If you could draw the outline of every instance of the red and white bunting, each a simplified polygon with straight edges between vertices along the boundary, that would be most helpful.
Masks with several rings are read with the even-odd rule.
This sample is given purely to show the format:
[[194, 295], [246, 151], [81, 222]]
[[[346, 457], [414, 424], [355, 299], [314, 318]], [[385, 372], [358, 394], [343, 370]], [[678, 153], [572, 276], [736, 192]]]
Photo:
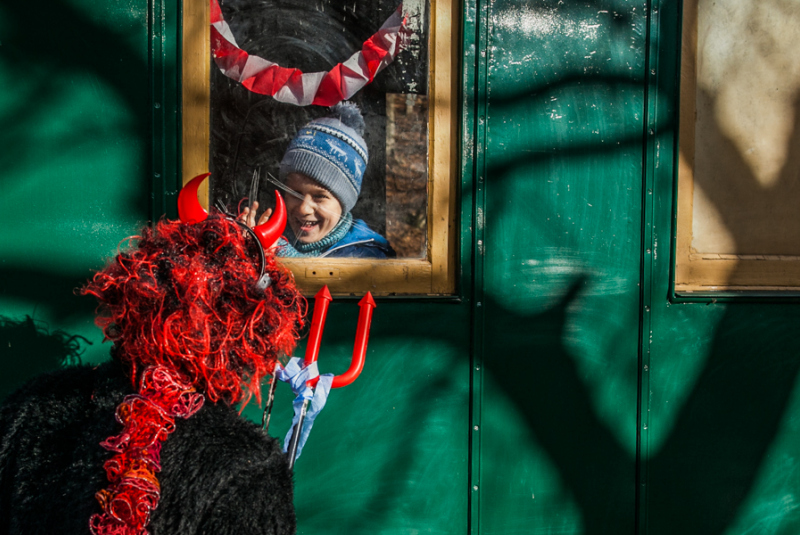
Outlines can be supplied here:
[[375, 75], [392, 62], [401, 48], [405, 46], [412, 33], [402, 12], [402, 5], [388, 18], [377, 32], [364, 42], [361, 50], [355, 53], [346, 61], [338, 64], [328, 72], [304, 73], [298, 69], [284, 67], [265, 59], [251, 55], [239, 48], [228, 25], [224, 19], [217, 0], [210, 0], [211, 42], [212, 56], [223, 74], [239, 82], [250, 91], [260, 94], [269, 95], [281, 102], [302, 106], [312, 105], [332, 106], [351, 97], [374, 79]]

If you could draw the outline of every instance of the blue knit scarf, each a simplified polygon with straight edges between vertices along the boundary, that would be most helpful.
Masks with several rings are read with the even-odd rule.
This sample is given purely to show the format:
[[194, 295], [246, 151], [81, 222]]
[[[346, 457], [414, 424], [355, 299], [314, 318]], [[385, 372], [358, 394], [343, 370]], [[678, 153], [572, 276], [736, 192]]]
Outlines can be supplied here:
[[284, 233], [287, 243], [281, 245], [276, 256], [283, 257], [318, 257], [325, 251], [343, 238], [351, 229], [353, 222], [352, 214], [349, 212], [342, 216], [336, 226], [322, 239], [312, 243], [299, 243], [290, 226], [286, 226]]

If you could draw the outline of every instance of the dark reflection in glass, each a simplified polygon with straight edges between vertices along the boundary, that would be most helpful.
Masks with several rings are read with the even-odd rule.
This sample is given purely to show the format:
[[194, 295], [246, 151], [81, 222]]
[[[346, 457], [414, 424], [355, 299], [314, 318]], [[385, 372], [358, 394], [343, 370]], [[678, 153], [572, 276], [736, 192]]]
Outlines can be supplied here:
[[[406, 49], [370, 83], [350, 99], [360, 108], [365, 124], [364, 140], [368, 148], [369, 158], [359, 198], [352, 210], [352, 217], [388, 239], [399, 258], [423, 258], [427, 247], [428, 110], [428, 0], [403, 3], [403, 9], [414, 32]], [[280, 176], [280, 165], [290, 143], [300, 129], [311, 121], [331, 114], [330, 108], [318, 106], [300, 107], [279, 102], [270, 97], [250, 92], [239, 83], [224, 76], [212, 61], [211, 68], [211, 140], [212, 202], [225, 204], [232, 212], [240, 211], [256, 199], [262, 208], [273, 206], [272, 190], [285, 188]], [[328, 71], [360, 49], [399, 5], [395, 0], [358, 0], [344, 4], [336, 0], [230, 0], [221, 3], [222, 12], [239, 46], [250, 54], [308, 73]], [[260, 177], [258, 191], [251, 195], [254, 173]]]

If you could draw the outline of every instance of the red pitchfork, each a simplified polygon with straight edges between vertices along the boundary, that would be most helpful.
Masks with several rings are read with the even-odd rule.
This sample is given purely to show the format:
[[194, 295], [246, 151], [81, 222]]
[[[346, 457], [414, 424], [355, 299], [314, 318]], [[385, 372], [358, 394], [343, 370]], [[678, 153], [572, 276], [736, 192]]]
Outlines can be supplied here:
[[[360, 308], [355, 345], [349, 369], [343, 374], [335, 376], [331, 388], [337, 388], [349, 385], [360, 375], [364, 364], [373, 310], [377, 305], [369, 291], [358, 303]], [[322, 333], [326, 319], [328, 307], [332, 298], [327, 286], [323, 287], [315, 296], [315, 308], [304, 361], [307, 366], [316, 361], [318, 357]], [[309, 386], [314, 387], [319, 380], [319, 376], [308, 381]]]
[[[349, 369], [344, 373], [333, 378], [331, 388], [339, 388], [351, 384], [361, 373], [365, 359], [373, 310], [377, 305], [369, 291], [358, 303], [360, 308], [354, 350]], [[306, 366], [317, 361], [323, 330], [328, 308], [332, 298], [327, 286], [325, 286], [315, 295], [315, 307], [304, 360]], [[309, 400], [305, 400], [297, 423], [294, 429], [288, 451], [290, 469], [294, 466], [297, 449]], [[306, 382], [309, 387], [315, 387], [319, 380], [318, 376]]]

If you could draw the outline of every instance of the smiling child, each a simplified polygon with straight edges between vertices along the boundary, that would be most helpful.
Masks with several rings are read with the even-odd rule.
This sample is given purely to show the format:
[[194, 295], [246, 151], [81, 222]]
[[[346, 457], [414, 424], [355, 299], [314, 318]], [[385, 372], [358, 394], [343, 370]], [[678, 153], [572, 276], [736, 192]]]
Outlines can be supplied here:
[[[344, 102], [331, 108], [331, 116], [313, 120], [300, 129], [290, 144], [281, 162], [279, 178], [289, 188], [285, 195], [289, 222], [278, 249], [277, 256], [292, 257], [330, 257], [390, 258], [397, 256], [386, 239], [369, 228], [365, 222], [352, 217], [351, 211], [358, 199], [369, 157], [366, 144], [363, 138], [365, 125], [359, 109], [355, 104]], [[252, 212], [246, 207], [241, 216], [250, 226], [255, 225], [256, 202]], [[269, 215], [268, 210], [261, 219]]]

